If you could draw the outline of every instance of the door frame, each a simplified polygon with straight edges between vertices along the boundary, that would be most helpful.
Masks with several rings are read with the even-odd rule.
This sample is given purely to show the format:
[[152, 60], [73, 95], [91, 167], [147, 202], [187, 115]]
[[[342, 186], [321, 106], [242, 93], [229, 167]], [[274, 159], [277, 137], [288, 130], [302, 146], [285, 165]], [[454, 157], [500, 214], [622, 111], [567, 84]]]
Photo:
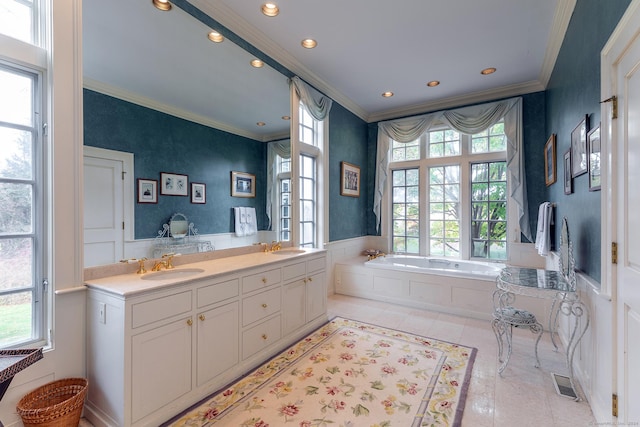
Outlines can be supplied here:
[[[615, 174], [617, 167], [619, 137], [617, 130], [617, 124], [612, 118], [613, 102], [601, 102], [601, 180], [601, 272], [601, 295], [609, 297], [612, 302], [612, 332], [613, 336], [611, 353], [612, 359], [612, 392], [617, 395], [621, 384], [619, 380], [619, 355], [624, 349], [618, 348], [618, 337], [622, 330], [618, 323], [619, 317], [617, 271], [617, 265], [612, 263], [612, 242], [618, 242], [618, 196], [617, 178]], [[640, 16], [640, 0], [632, 0], [623, 16], [603, 48], [601, 52], [601, 100], [608, 100], [613, 96], [618, 96], [617, 64], [632, 40], [637, 36], [638, 30], [637, 22]], [[624, 107], [619, 100], [618, 110]], [[618, 406], [624, 405], [624, 402], [619, 402]]]
[[135, 240], [135, 207], [134, 203], [135, 197], [134, 172], [134, 154], [125, 152], [88, 146], [83, 146], [83, 157], [91, 157], [122, 162], [123, 166], [123, 200], [124, 240], [125, 244]]

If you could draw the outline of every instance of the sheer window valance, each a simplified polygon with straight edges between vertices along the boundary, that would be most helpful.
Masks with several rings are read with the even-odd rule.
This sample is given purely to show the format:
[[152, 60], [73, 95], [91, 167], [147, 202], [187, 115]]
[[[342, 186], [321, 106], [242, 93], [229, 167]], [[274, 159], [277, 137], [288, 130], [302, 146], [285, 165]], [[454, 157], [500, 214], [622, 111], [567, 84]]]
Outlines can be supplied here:
[[322, 94], [303, 81], [297, 76], [295, 76], [290, 79], [290, 83], [294, 88], [302, 103], [313, 118], [319, 121], [324, 120], [328, 115], [333, 102], [332, 99]]
[[284, 140], [269, 142], [267, 149], [267, 182], [266, 207], [266, 213], [268, 217], [269, 223], [268, 229], [271, 229], [273, 196], [278, 188], [278, 156], [285, 159], [290, 159], [291, 155], [291, 144], [289, 139]]
[[524, 170], [524, 151], [522, 147], [522, 98], [514, 98], [508, 100], [461, 108], [453, 110], [436, 112], [418, 116], [379, 123], [378, 128], [376, 163], [376, 175], [373, 210], [376, 217], [376, 226], [379, 231], [381, 216], [381, 205], [385, 190], [389, 163], [389, 149], [391, 140], [402, 142], [414, 141], [436, 124], [444, 124], [457, 131], [466, 134], [473, 134], [481, 132], [504, 118], [505, 132], [507, 139], [507, 166], [511, 191], [510, 197], [517, 204], [519, 225], [521, 232], [529, 241], [533, 241], [530, 230]]

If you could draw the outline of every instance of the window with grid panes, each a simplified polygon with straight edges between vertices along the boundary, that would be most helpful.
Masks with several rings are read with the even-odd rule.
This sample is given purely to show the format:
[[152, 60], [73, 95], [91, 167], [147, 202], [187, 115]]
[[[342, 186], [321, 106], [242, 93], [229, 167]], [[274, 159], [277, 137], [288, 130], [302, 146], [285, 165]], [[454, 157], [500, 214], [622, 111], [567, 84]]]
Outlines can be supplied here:
[[[393, 140], [391, 145], [392, 157], [390, 164], [392, 178], [392, 250], [396, 252], [419, 253], [426, 255], [465, 258], [506, 259], [507, 202], [506, 189], [506, 137], [504, 133], [504, 122], [500, 121], [484, 131], [474, 135], [465, 135], [445, 127], [428, 130], [422, 137], [406, 146]], [[426, 174], [426, 189], [421, 189], [419, 179], [412, 185], [406, 186], [406, 174], [410, 169], [417, 175]], [[409, 187], [419, 195], [418, 201], [403, 200]], [[423, 202], [427, 212], [413, 217], [413, 213], [418, 211]], [[470, 218], [462, 218], [463, 212], [470, 212]], [[420, 227], [420, 221], [424, 217], [427, 226]], [[411, 169], [406, 168], [405, 164], [411, 164]], [[414, 208], [409, 214], [408, 206]], [[422, 247], [420, 241], [428, 242]], [[482, 174], [483, 166], [487, 172]]]
[[420, 199], [419, 174], [419, 169], [408, 169], [404, 170], [394, 170], [392, 173], [392, 197], [393, 201], [392, 208], [393, 213], [392, 246], [393, 251], [397, 253], [403, 253], [418, 254], [420, 250], [420, 214], [419, 203]]
[[278, 155], [278, 174], [279, 192], [278, 196], [279, 212], [279, 224], [278, 229], [279, 241], [290, 241], [291, 237], [291, 183], [290, 172], [291, 162], [289, 158], [283, 158]]
[[460, 257], [460, 169], [459, 165], [429, 167], [429, 235], [430, 255]]
[[[46, 233], [44, 194], [45, 190], [44, 139], [41, 132], [44, 101], [44, 89], [45, 75], [41, 65], [25, 63], [24, 59], [12, 58], [12, 50], [3, 44], [0, 49], [0, 115], [0, 348], [35, 345], [42, 345], [46, 337], [45, 332], [46, 302], [44, 288]], [[18, 1], [4, 0], [0, 2], [0, 33], [30, 45], [27, 49], [44, 54], [41, 47], [38, 2], [25, 0]]]

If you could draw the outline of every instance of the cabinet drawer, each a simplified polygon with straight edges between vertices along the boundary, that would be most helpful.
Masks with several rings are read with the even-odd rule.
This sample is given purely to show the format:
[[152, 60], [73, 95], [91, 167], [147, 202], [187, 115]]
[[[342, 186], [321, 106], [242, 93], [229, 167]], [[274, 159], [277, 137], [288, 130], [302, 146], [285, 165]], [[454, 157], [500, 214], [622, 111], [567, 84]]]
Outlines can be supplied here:
[[203, 287], [197, 289], [197, 307], [199, 308], [238, 296], [239, 292], [239, 279], [238, 278], [230, 280], [216, 283]]
[[280, 311], [281, 303], [281, 291], [279, 287], [244, 299], [242, 304], [243, 308], [243, 326], [248, 325], [258, 320]]
[[283, 280], [286, 282], [293, 279], [304, 276], [306, 272], [306, 267], [305, 262], [302, 262], [294, 264], [285, 266], [282, 268]]
[[281, 336], [280, 321], [281, 323], [280, 315], [273, 318], [249, 329], [244, 332], [242, 341], [243, 343], [243, 359], [245, 359], [260, 351], [279, 340]]
[[260, 289], [273, 285], [280, 283], [281, 279], [281, 272], [279, 268], [274, 269], [266, 271], [243, 277], [242, 280], [242, 285], [243, 293], [246, 293]]
[[310, 273], [321, 270], [324, 270], [326, 267], [326, 257], [322, 257], [313, 259], [307, 261], [307, 272]]
[[191, 311], [192, 307], [192, 291], [183, 292], [135, 304], [132, 307], [132, 328], [136, 328], [147, 324]]

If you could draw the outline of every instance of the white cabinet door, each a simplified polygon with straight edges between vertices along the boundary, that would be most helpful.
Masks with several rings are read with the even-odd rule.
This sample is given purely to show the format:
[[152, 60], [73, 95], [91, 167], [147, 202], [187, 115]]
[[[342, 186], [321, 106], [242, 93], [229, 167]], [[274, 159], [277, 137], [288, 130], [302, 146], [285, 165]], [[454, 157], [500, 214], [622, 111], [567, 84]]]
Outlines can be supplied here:
[[192, 354], [192, 317], [186, 317], [132, 337], [131, 393], [132, 405], [132, 422], [134, 423], [190, 391], [192, 387], [191, 380]]
[[283, 299], [283, 306], [282, 310], [283, 314], [283, 334], [286, 335], [301, 327], [306, 323], [305, 310], [306, 306], [305, 301], [306, 290], [304, 280], [299, 280], [284, 286], [283, 290], [284, 294]]
[[239, 361], [239, 305], [237, 301], [229, 304], [198, 314], [197, 325], [197, 386], [201, 386], [225, 371], [235, 366]]
[[306, 321], [308, 322], [318, 317], [326, 312], [326, 302], [327, 298], [325, 272], [319, 272], [307, 278], [306, 285], [306, 304], [307, 316]]

